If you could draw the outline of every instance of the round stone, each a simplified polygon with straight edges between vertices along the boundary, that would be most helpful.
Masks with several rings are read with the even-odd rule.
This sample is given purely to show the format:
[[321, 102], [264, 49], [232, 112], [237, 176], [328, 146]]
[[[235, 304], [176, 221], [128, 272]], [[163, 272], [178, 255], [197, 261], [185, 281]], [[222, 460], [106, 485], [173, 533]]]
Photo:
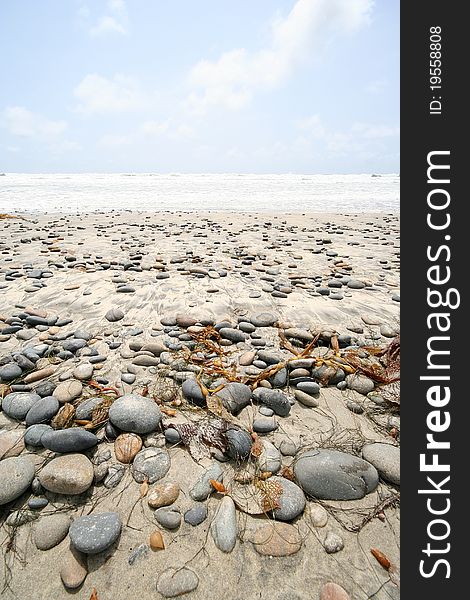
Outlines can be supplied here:
[[78, 428], [67, 428], [69, 429], [57, 430], [53, 430], [45, 433], [41, 438], [41, 442], [44, 447], [55, 452], [63, 453], [74, 452], [80, 452], [96, 446], [98, 443], [98, 439], [96, 435], [89, 431]]
[[16, 499], [20, 496], [28, 489], [32, 482], [35, 474], [35, 467], [34, 463], [30, 457], [25, 456], [23, 457], [14, 457], [6, 458], [0, 461], [0, 505], [6, 504]]
[[59, 544], [64, 539], [68, 532], [71, 520], [69, 515], [62, 513], [56, 513], [42, 518], [34, 525], [33, 538], [37, 548], [41, 550], [47, 550]]
[[223, 473], [221, 466], [215, 461], [208, 469], [207, 468], [198, 479], [189, 492], [190, 496], [193, 500], [200, 501], [206, 500], [214, 490], [209, 480], [222, 481]]
[[328, 519], [328, 514], [324, 507], [319, 504], [314, 503], [310, 507], [310, 518], [314, 526], [320, 528], [326, 526]]
[[124, 313], [121, 309], [117, 308], [113, 308], [106, 312], [105, 318], [110, 322], [116, 322], [124, 318]]
[[343, 587], [337, 584], [332, 582], [328, 582], [322, 586], [320, 593], [320, 600], [350, 600], [350, 597]]
[[320, 393], [320, 388], [319, 384], [315, 382], [305, 381], [297, 384], [297, 389], [312, 396], [317, 395]]
[[69, 536], [72, 544], [75, 549], [85, 554], [97, 554], [105, 550], [115, 542], [121, 533], [122, 523], [119, 514], [115, 512], [107, 512], [103, 513], [87, 515], [80, 517], [73, 522], [69, 530]]
[[295, 398], [303, 405], [309, 407], [318, 407], [319, 403], [318, 400], [311, 395], [297, 388], [294, 392]]
[[154, 516], [156, 520], [159, 524], [167, 529], [173, 530], [178, 528], [181, 523], [181, 514], [179, 510], [175, 508], [160, 508], [155, 511]]
[[123, 431], [131, 432], [141, 434], [148, 433], [156, 429], [162, 418], [162, 414], [156, 403], [152, 400], [137, 394], [127, 394], [114, 401], [109, 410], [109, 419], [114, 426]]
[[83, 401], [76, 407], [75, 418], [77, 420], [91, 420], [93, 411], [104, 399], [98, 396], [89, 398]]
[[35, 424], [48, 423], [57, 413], [60, 407], [59, 402], [54, 396], [46, 396], [36, 401], [27, 413], [25, 421], [27, 426]]
[[231, 413], [236, 414], [249, 404], [251, 399], [251, 389], [248, 385], [236, 382], [230, 382], [226, 386], [216, 393], [216, 397], [220, 399], [224, 407]]
[[361, 498], [375, 489], [378, 484], [378, 472], [371, 464], [360, 458], [340, 451], [327, 449], [314, 449], [302, 453], [294, 463], [294, 473], [298, 483], [305, 493], [314, 498], [329, 500], [351, 500]]
[[53, 431], [51, 426], [44, 424], [35, 424], [27, 428], [24, 434], [24, 443], [31, 446], [38, 447], [42, 447], [42, 436], [48, 432]]
[[185, 567], [176, 569], [174, 568], [169, 568], [162, 572], [157, 582], [157, 590], [164, 598], [173, 598], [190, 592], [197, 588], [199, 581], [198, 577], [194, 571]]
[[258, 417], [253, 422], [253, 431], [259, 433], [268, 433], [273, 431], [278, 428], [278, 424], [275, 417]]
[[185, 380], [182, 385], [182, 392], [184, 397], [189, 400], [197, 404], [201, 405], [205, 403], [205, 397], [198, 383], [195, 378], [191, 377], [191, 378]]
[[155, 508], [159, 508], [173, 504], [177, 499], [179, 495], [180, 489], [176, 483], [170, 482], [164, 482], [166, 483], [159, 484], [150, 490], [147, 496], [147, 501], [150, 507]]
[[281, 464], [281, 456], [280, 452], [272, 443], [265, 439], [263, 439], [262, 444], [263, 448], [261, 453], [258, 459], [258, 467], [263, 471], [268, 472], [275, 473], [280, 470]]
[[277, 317], [270, 313], [264, 312], [266, 313], [259, 313], [251, 317], [249, 320], [255, 327], [270, 327], [274, 325], [277, 321]]
[[185, 522], [193, 526], [196, 526], [203, 522], [207, 517], [208, 512], [205, 503], [196, 503], [189, 509], [185, 512], [184, 517]]
[[276, 389], [271, 389], [262, 387], [258, 387], [252, 394], [253, 398], [272, 409], [277, 415], [285, 417], [290, 413], [291, 407], [288, 396], [281, 391]]
[[375, 386], [374, 382], [369, 378], [363, 375], [359, 374], [351, 374], [346, 376], [346, 382], [348, 388], [357, 392], [361, 394], [366, 395], [374, 390]]
[[89, 363], [85, 363], [76, 367], [73, 371], [73, 375], [76, 379], [85, 381], [91, 379], [93, 372], [93, 365]]
[[323, 542], [323, 546], [328, 554], [336, 553], [344, 548], [344, 542], [342, 538], [337, 534], [331, 531], [327, 533], [327, 534]]
[[67, 495], [75, 495], [80, 494], [87, 490], [91, 485], [93, 481], [93, 465], [87, 457], [81, 454], [69, 454], [52, 459], [49, 463], [47, 463], [39, 474], [39, 480], [42, 486], [50, 492]]
[[61, 403], [70, 402], [79, 397], [82, 393], [83, 387], [80, 381], [74, 380], [68, 380], [58, 384], [54, 391], [53, 396]]
[[273, 513], [274, 517], [280, 521], [291, 521], [300, 515], [304, 510], [306, 504], [306, 500], [303, 491], [293, 482], [282, 477], [270, 477], [267, 481], [271, 483], [280, 485], [282, 489], [282, 493], [278, 500], [279, 508], [274, 508]]
[[257, 552], [262, 555], [280, 557], [294, 554], [300, 550], [302, 543], [301, 537], [296, 527], [287, 523], [271, 522], [261, 526], [255, 531], [252, 541]]
[[66, 589], [76, 589], [80, 587], [84, 581], [88, 573], [87, 566], [87, 557], [71, 547], [69, 550], [66, 550], [63, 560], [60, 572], [60, 576], [63, 584]]
[[165, 449], [159, 448], [155, 448], [149, 447], [139, 452], [135, 457], [131, 469], [132, 474], [135, 480], [140, 483], [147, 479], [149, 483], [153, 483], [162, 478], [166, 475], [170, 467], [170, 458], [168, 453]]
[[400, 449], [399, 447], [384, 443], [372, 443], [364, 446], [362, 450], [362, 457], [376, 468], [383, 479], [397, 485], [400, 485]]
[[228, 553], [232, 551], [236, 543], [237, 531], [237, 524], [235, 504], [230, 496], [225, 496], [220, 503], [216, 515], [211, 524], [210, 531], [216, 546], [223, 552]]
[[14, 392], [5, 396], [2, 401], [2, 409], [5, 414], [13, 419], [21, 421], [24, 420], [27, 414], [32, 407], [40, 398], [38, 394], [31, 392]]
[[179, 433], [176, 429], [172, 428], [169, 428], [165, 430], [165, 434], [164, 434], [166, 442], [170, 443], [171, 444], [177, 444], [181, 441], [181, 437]]
[[248, 432], [240, 429], [230, 429], [226, 432], [226, 436], [228, 443], [228, 448], [227, 452], [230, 457], [235, 460], [244, 460], [249, 456], [252, 445], [252, 439]]

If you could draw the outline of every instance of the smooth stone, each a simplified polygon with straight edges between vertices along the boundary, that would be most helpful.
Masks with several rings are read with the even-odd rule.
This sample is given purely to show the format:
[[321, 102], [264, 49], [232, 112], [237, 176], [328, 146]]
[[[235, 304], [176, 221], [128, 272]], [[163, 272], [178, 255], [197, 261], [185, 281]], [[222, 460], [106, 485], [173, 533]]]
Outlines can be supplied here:
[[352, 400], [347, 400], [346, 405], [346, 406], [349, 410], [355, 414], [361, 414], [364, 412], [364, 408], [359, 404], [356, 402]]
[[138, 366], [149, 367], [156, 366], [160, 364], [160, 362], [159, 358], [153, 356], [141, 355], [139, 356], [138, 356], [132, 360], [132, 364]]
[[274, 415], [274, 411], [271, 409], [263, 405], [259, 407], [258, 411], [261, 415], [265, 416], [270, 417]]
[[145, 397], [135, 394], [127, 394], [114, 401], [109, 410], [109, 418], [112, 424], [121, 430], [141, 434], [148, 433], [155, 430], [160, 422], [162, 417], [162, 413], [155, 402]]
[[79, 428], [73, 428], [49, 431], [42, 436], [41, 442], [44, 447], [55, 452], [63, 453], [74, 452], [80, 452], [91, 448], [97, 445], [99, 440], [96, 435], [89, 431]]
[[319, 403], [319, 401], [309, 394], [297, 388], [294, 392], [295, 398], [303, 405], [309, 407], [314, 407], [312, 408], [318, 407]]
[[240, 429], [228, 429], [226, 436], [228, 443], [228, 448], [227, 453], [229, 457], [237, 461], [244, 460], [250, 455], [252, 444], [252, 439], [249, 433]]
[[122, 381], [127, 384], [132, 384], [134, 383], [136, 379], [136, 375], [135, 375], [131, 373], [124, 373], [122, 374], [121, 375], [121, 381]]
[[58, 412], [60, 405], [58, 400], [53, 396], [46, 396], [36, 401], [27, 413], [25, 421], [27, 426], [35, 424], [48, 423]]
[[147, 496], [147, 501], [150, 507], [154, 508], [158, 508], [171, 505], [177, 500], [180, 490], [178, 484], [171, 482], [164, 482], [166, 483], [159, 484], [150, 490]]
[[237, 524], [235, 504], [230, 496], [224, 496], [219, 505], [218, 510], [213, 520], [210, 528], [211, 534], [216, 546], [223, 552], [228, 553], [232, 551], [236, 543], [237, 531]]
[[209, 481], [213, 480], [221, 482], [223, 478], [223, 471], [218, 462], [214, 462], [198, 479], [189, 492], [190, 497], [194, 500], [200, 502], [207, 499], [214, 490]]
[[277, 415], [285, 417], [290, 413], [291, 407], [288, 397], [284, 393], [279, 390], [276, 390], [260, 387], [253, 391], [252, 395], [254, 399], [264, 404], [273, 410]]
[[91, 485], [93, 481], [93, 466], [90, 460], [82, 454], [68, 454], [53, 459], [43, 467], [38, 476], [40, 482], [43, 487], [50, 492], [67, 495], [76, 495], [85, 492]]
[[236, 382], [231, 382], [214, 395], [221, 400], [223, 405], [229, 412], [235, 414], [239, 412], [251, 402], [251, 388], [247, 385]]
[[74, 377], [79, 380], [87, 380], [91, 379], [93, 372], [93, 365], [89, 363], [85, 363], [76, 367], [73, 371], [73, 377]]
[[282, 355], [280, 355], [271, 351], [261, 350], [259, 350], [257, 355], [258, 359], [262, 361], [267, 365], [272, 365], [277, 364], [283, 360], [283, 359]]
[[0, 506], [15, 500], [25, 492], [31, 484], [35, 475], [35, 465], [32, 459], [26, 456], [14, 457], [6, 458], [0, 461]]
[[93, 514], [80, 517], [73, 522], [69, 530], [69, 535], [71, 542], [75, 549], [87, 555], [100, 553], [106, 549], [114, 543], [121, 533], [122, 523], [119, 514], [115, 512], [104, 512], [106, 513]]
[[262, 442], [263, 449], [258, 459], [258, 467], [263, 471], [268, 472], [275, 473], [280, 470], [281, 464], [281, 456], [280, 452], [272, 443], [265, 439]]
[[295, 456], [298, 450], [298, 448], [297, 444], [290, 440], [282, 440], [279, 446], [280, 451], [283, 456]]
[[85, 400], [76, 406], [75, 419], [80, 420], [91, 420], [93, 411], [102, 401], [104, 399], [100, 397], [92, 397]]
[[399, 447], [384, 443], [374, 443], [365, 445], [362, 449], [362, 457], [376, 468], [382, 478], [396, 485], [400, 485], [400, 449]]
[[302, 539], [296, 527], [290, 524], [281, 522], [270, 522], [259, 527], [255, 532], [252, 541], [256, 551], [260, 554], [266, 556], [276, 556], [274, 557], [288, 556], [294, 554], [300, 550], [302, 543]]
[[199, 583], [199, 579], [195, 572], [186, 567], [176, 569], [174, 568], [169, 568], [162, 572], [158, 579], [156, 587], [157, 591], [165, 598], [173, 598], [190, 592], [196, 589]]
[[49, 504], [49, 500], [47, 498], [43, 497], [32, 497], [27, 501], [28, 508], [35, 510], [39, 510], [45, 507]]
[[348, 388], [357, 392], [361, 394], [366, 395], [374, 390], [375, 386], [374, 382], [369, 378], [363, 375], [359, 374], [351, 374], [346, 376], [346, 381]]
[[310, 375], [310, 371], [304, 368], [294, 368], [290, 373], [290, 377], [293, 379], [300, 377], [309, 377]]
[[248, 351], [244, 353], [239, 357], [239, 362], [240, 366], [248, 366], [252, 364], [254, 359], [255, 359], [256, 353], [255, 351]]
[[2, 411], [8, 416], [16, 420], [20, 421], [24, 420], [29, 411], [38, 400], [40, 400], [40, 396], [33, 392], [14, 392], [5, 396], [2, 401]]
[[62, 342], [62, 348], [66, 351], [68, 351], [74, 354], [79, 350], [83, 348], [87, 345], [86, 341], [82, 339], [67, 339]]
[[57, 398], [60, 403], [70, 402], [75, 399], [81, 396], [83, 389], [82, 382], [75, 380], [68, 380], [58, 384], [53, 393], [53, 396]]
[[198, 502], [189, 509], [184, 513], [184, 521], [193, 526], [196, 526], [203, 522], [207, 517], [208, 512], [205, 504]]
[[178, 528], [180, 526], [182, 517], [179, 509], [173, 508], [160, 508], [155, 511], [154, 516], [156, 520], [159, 524], [167, 529], [173, 530]]
[[320, 600], [351, 600], [349, 594], [345, 591], [343, 587], [333, 582], [328, 582], [322, 586], [320, 593]]
[[305, 452], [298, 456], [294, 466], [294, 473], [298, 483], [305, 493], [314, 498], [329, 500], [349, 500], [358, 499], [373, 491], [378, 486], [378, 472], [371, 464], [360, 458], [337, 450], [321, 449], [314, 449]]
[[38, 511], [25, 510], [23, 506], [20, 510], [15, 510], [11, 512], [5, 520], [5, 524], [9, 527], [19, 527], [27, 523], [30, 523], [38, 519], [40, 515]]
[[170, 428], [166, 429], [164, 434], [166, 442], [170, 443], [171, 444], [177, 444], [181, 441], [181, 437], [179, 433], [176, 429], [169, 427]]
[[22, 373], [22, 369], [18, 364], [14, 363], [8, 363], [0, 368], [0, 382], [9, 382], [21, 377]]
[[125, 473], [125, 469], [124, 465], [117, 464], [113, 464], [108, 467], [108, 472], [104, 479], [103, 484], [107, 489], [111, 489], [115, 487], [119, 484], [123, 477]]
[[342, 538], [337, 534], [331, 531], [327, 533], [327, 534], [323, 542], [323, 546], [328, 554], [336, 553], [340, 551], [344, 548], [344, 542]]
[[280, 508], [276, 508], [272, 511], [275, 518], [279, 521], [290, 521], [296, 518], [304, 511], [306, 503], [305, 495], [299, 486], [297, 486], [294, 482], [282, 477], [271, 477], [268, 481], [272, 483], [277, 483], [281, 486], [283, 491], [278, 501]]
[[286, 386], [287, 385], [288, 373], [287, 369], [285, 367], [281, 369], [276, 373], [269, 380], [273, 388], [281, 388]]
[[268, 433], [273, 431], [278, 428], [278, 424], [275, 417], [257, 417], [253, 422], [253, 431], [259, 433]]
[[25, 447], [24, 436], [25, 430], [0, 431], [0, 460], [11, 457], [15, 457], [21, 454]]
[[328, 519], [328, 514], [325, 508], [319, 504], [315, 503], [310, 506], [310, 518], [312, 523], [314, 527], [320, 528], [326, 526]]
[[304, 381], [297, 384], [296, 388], [301, 391], [312, 396], [318, 395], [320, 392], [320, 388], [319, 384], [315, 382]]
[[264, 312], [266, 313], [259, 313], [251, 317], [250, 317], [249, 321], [256, 327], [270, 327], [274, 325], [277, 321], [277, 317], [270, 313]]
[[46, 433], [53, 431], [51, 425], [41, 424], [35, 424], [28, 427], [24, 433], [24, 443], [31, 446], [38, 447], [42, 447], [42, 436]]
[[192, 401], [200, 405], [205, 405], [205, 397], [198, 383], [195, 378], [189, 378], [184, 381], [182, 385], [182, 390], [183, 396], [187, 399]]
[[140, 451], [135, 457], [131, 468], [132, 476], [138, 483], [142, 483], [146, 478], [150, 484], [164, 477], [167, 473], [170, 467], [170, 457], [167, 451], [161, 448], [154, 448], [150, 447]]
[[51, 376], [55, 373], [57, 367], [53, 366], [46, 367], [39, 370], [31, 373], [24, 377], [24, 382], [27, 384], [36, 382]]
[[58, 513], [60, 512], [42, 517], [35, 525], [33, 532], [33, 538], [37, 548], [44, 551], [54, 547], [60, 543], [67, 536], [71, 522], [70, 516], [64, 513]]
[[244, 342], [247, 336], [245, 333], [237, 329], [226, 327], [219, 329], [219, 333], [222, 338], [232, 341], [233, 343]]
[[125, 315], [124, 314], [124, 313], [121, 309], [117, 308], [113, 308], [109, 310], [108, 310], [104, 317], [110, 322], [116, 322], [123, 319]]
[[83, 583], [88, 573], [87, 562], [87, 557], [76, 550], [71, 546], [69, 550], [67, 550], [63, 560], [60, 572], [60, 577], [65, 588], [73, 590], [79, 588]]

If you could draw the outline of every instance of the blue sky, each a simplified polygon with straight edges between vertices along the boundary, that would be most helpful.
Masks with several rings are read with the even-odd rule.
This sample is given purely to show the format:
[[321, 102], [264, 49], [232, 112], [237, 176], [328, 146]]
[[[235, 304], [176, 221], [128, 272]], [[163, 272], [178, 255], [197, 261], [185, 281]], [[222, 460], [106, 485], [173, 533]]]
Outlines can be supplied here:
[[163, 172], [340, 173], [399, 172], [399, 0], [386, 0], [20, 0], [3, 2], [0, 35], [3, 83], [0, 87], [0, 172]]

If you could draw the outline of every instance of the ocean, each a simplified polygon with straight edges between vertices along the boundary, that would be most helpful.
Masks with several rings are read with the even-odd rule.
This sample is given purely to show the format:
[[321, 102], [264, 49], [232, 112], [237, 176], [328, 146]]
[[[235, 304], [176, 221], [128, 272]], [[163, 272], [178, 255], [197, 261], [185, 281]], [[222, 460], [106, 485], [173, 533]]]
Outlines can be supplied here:
[[342, 213], [375, 212], [399, 212], [399, 174], [374, 175], [368, 174], [347, 175], [253, 174], [137, 174], [130, 173], [114, 174], [19, 174], [9, 173], [0, 177], [0, 212], [32, 213], [36, 212], [75, 213], [115, 210], [162, 211], [210, 211], [298, 213], [319, 212]]

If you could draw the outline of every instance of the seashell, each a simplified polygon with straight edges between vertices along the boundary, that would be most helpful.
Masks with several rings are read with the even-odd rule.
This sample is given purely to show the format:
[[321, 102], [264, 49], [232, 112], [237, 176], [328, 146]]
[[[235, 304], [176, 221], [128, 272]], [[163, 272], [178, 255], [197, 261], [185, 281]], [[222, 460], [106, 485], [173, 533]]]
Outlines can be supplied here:
[[165, 549], [165, 545], [164, 542], [163, 537], [160, 531], [156, 530], [150, 536], [149, 544], [151, 549], [155, 551], [161, 549]]
[[119, 462], [126, 464], [130, 464], [142, 447], [142, 439], [137, 435], [133, 433], [123, 433], [117, 437], [114, 443], [114, 447], [116, 458]]

